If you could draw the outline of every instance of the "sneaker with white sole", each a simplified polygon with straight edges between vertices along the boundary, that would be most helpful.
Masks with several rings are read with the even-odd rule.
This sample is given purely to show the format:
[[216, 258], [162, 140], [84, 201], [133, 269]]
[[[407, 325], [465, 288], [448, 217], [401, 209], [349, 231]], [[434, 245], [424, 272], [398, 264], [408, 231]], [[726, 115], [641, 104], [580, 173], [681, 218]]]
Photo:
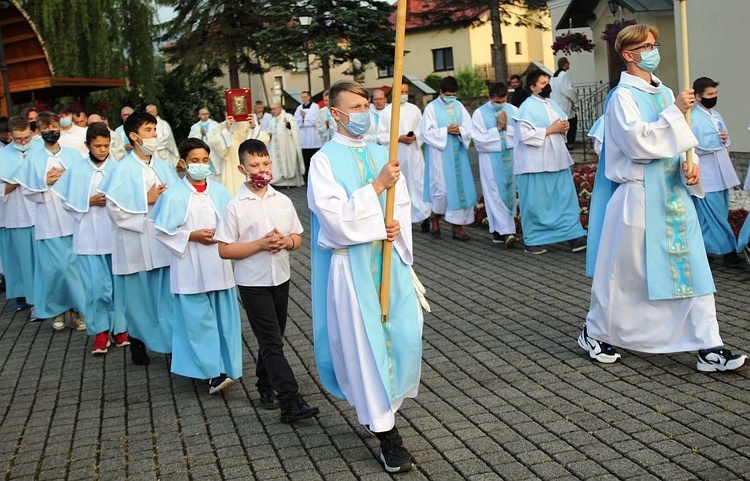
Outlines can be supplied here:
[[538, 255], [544, 254], [548, 251], [547, 250], [544, 246], [530, 246], [526, 245], [524, 249], [524, 252], [529, 254]]
[[720, 349], [704, 350], [700, 350], [698, 354], [697, 365], [697, 370], [701, 372], [705, 372], [728, 371], [735, 370], [743, 366], [747, 357], [746, 355], [742, 355], [736, 354], [726, 349], [722, 348]]
[[52, 322], [52, 326], [54, 330], [62, 330], [65, 328], [66, 324], [66, 318], [65, 313], [64, 313], [55, 317]]
[[86, 324], [84, 318], [80, 313], [74, 312], [72, 318], [72, 324], [73, 328], [79, 331], [84, 331], [87, 329]]
[[381, 454], [380, 459], [383, 464], [385, 470], [390, 473], [396, 473], [410, 471], [413, 467], [413, 462], [409, 453], [403, 445], [402, 438], [395, 429], [387, 433], [375, 433], [380, 440]]
[[32, 306], [30, 311], [30, 315], [29, 322], [35, 322], [41, 320], [39, 319], [38, 319], [35, 312], [35, 308]]
[[590, 357], [602, 363], [613, 363], [622, 357], [611, 345], [592, 338], [587, 335], [587, 329], [585, 325], [584, 328], [578, 339], [578, 345], [583, 349], [588, 352]]
[[209, 394], [216, 394], [229, 387], [234, 383], [233, 379], [229, 377], [225, 374], [221, 372], [220, 376], [213, 378], [209, 380]]
[[92, 350], [92, 354], [96, 355], [99, 354], [106, 354], [110, 345], [109, 335], [110, 334], [106, 331], [96, 334]]

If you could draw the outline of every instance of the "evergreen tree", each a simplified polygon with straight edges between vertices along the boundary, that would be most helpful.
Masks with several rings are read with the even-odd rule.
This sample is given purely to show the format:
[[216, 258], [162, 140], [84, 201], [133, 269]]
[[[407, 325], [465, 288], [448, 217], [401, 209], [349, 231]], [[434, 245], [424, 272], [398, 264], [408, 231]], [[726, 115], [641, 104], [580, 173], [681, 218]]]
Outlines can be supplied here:
[[186, 139], [191, 127], [197, 120], [197, 113], [200, 108], [207, 108], [213, 119], [220, 121], [224, 118], [226, 106], [222, 89], [212, 81], [220, 72], [196, 69], [190, 66], [182, 65], [161, 75], [159, 79], [159, 86], [160, 94], [158, 100], [160, 109], [160, 115], [170, 120], [175, 139], [178, 144]]
[[[334, 66], [349, 64], [348, 74], [355, 75], [362, 73], [372, 62], [381, 68], [393, 64], [395, 34], [389, 18], [395, 9], [391, 4], [377, 0], [308, 0], [303, 4], [296, 0], [268, 0], [260, 11], [260, 21], [264, 27], [253, 32], [253, 37], [257, 43], [257, 55], [271, 66], [290, 68], [305, 57], [306, 48], [314, 58], [311, 68], [321, 68], [325, 90], [330, 87], [330, 69]], [[313, 16], [312, 24], [304, 30], [296, 19], [303, 14]]]
[[167, 59], [172, 62], [204, 69], [208, 72], [221, 73], [217, 69], [224, 67], [228, 69], [231, 88], [239, 88], [239, 72], [252, 73], [260, 73], [264, 71], [257, 59], [250, 54], [256, 48], [251, 32], [260, 26], [255, 12], [259, 5], [253, 0], [159, 0], [159, 4], [174, 7], [176, 15], [172, 20], [164, 24], [165, 32], [160, 39], [164, 41], [171, 42], [166, 50]]
[[493, 43], [492, 48], [492, 57], [496, 81], [506, 81], [508, 77], [507, 60], [503, 44], [501, 26], [516, 25], [543, 29], [547, 28], [541, 20], [541, 16], [548, 14], [547, 0], [443, 0], [437, 2], [428, 10], [417, 15], [422, 19], [428, 22], [433, 26], [441, 26], [447, 29], [455, 30], [470, 25], [478, 25], [486, 22], [478, 15], [489, 9], [489, 20], [492, 26]]

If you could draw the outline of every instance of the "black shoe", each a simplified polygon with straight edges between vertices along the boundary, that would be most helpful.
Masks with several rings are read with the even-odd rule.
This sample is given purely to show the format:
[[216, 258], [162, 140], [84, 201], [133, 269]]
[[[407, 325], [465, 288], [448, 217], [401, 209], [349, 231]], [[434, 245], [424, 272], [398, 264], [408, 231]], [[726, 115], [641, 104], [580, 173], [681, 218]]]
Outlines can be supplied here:
[[0, 293], [2, 293], [6, 292], [6, 286], [5, 279], [3, 275], [0, 275]]
[[737, 268], [745, 264], [745, 260], [739, 255], [735, 252], [731, 252], [723, 255], [723, 266], [729, 268]]
[[504, 244], [504, 236], [503, 236], [496, 232], [493, 232], [493, 243], [500, 244]]
[[216, 394], [229, 387], [234, 383], [233, 379], [228, 377], [225, 373], [221, 373], [220, 376], [213, 378], [209, 380], [209, 394]]
[[587, 249], [587, 238], [585, 235], [578, 238], [569, 240], [568, 243], [571, 248], [571, 252], [579, 252]]
[[513, 234], [507, 234], [501, 237], [503, 237], [503, 243], [505, 244], [506, 248], [510, 249], [513, 248], [517, 240], [516, 236]]
[[430, 231], [430, 219], [428, 218], [421, 222], [421, 232], [424, 233], [429, 233]]
[[301, 420], [307, 419], [316, 415], [320, 412], [317, 407], [311, 407], [299, 396], [298, 396], [286, 405], [281, 407], [280, 420], [283, 423], [292, 423]]
[[383, 463], [385, 470], [390, 473], [396, 473], [408, 471], [412, 469], [413, 463], [410, 455], [403, 445], [403, 441], [395, 428], [387, 433], [375, 433], [380, 440], [381, 452], [380, 458]]
[[144, 343], [138, 339], [130, 337], [130, 343], [131, 359], [134, 365], [141, 365], [145, 366], [150, 364], [150, 359], [146, 352], [146, 348]]
[[280, 404], [278, 400], [273, 391], [259, 391], [260, 399], [260, 403], [262, 408], [268, 410], [274, 410], [279, 408]]
[[439, 220], [433, 219], [430, 223], [430, 231], [429, 231], [433, 238], [440, 238], [441, 234], [439, 224]]

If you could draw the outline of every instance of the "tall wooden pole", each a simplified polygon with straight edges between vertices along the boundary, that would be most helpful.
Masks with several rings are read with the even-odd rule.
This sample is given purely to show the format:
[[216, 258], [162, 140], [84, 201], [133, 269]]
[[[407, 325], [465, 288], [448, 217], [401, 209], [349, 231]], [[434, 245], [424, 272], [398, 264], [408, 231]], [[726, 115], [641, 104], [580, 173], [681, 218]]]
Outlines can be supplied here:
[[[399, 98], [401, 91], [405, 37], [406, 11], [406, 0], [398, 0], [396, 23], [395, 52], [394, 57], [393, 82], [389, 147], [389, 162], [396, 160], [398, 156], [398, 146], [400, 111], [400, 103]], [[383, 246], [383, 254], [382, 275], [380, 291], [381, 319], [384, 324], [387, 320], [389, 312], [390, 272], [393, 248], [392, 242], [385, 240]], [[393, 221], [395, 198], [395, 186], [387, 189], [386, 198], [385, 223], [387, 224]], [[411, 226], [403, 226], [403, 228], [411, 228]]]
[[[678, 0], [680, 8], [680, 22], [682, 65], [682, 90], [689, 89], [691, 86], [689, 68], [688, 28], [687, 23], [687, 11], [686, 0]], [[693, 153], [692, 149], [688, 149], [686, 153], [686, 160], [689, 173], [692, 170], [693, 158]], [[691, 125], [691, 108], [687, 108], [684, 115], [689, 127]]]

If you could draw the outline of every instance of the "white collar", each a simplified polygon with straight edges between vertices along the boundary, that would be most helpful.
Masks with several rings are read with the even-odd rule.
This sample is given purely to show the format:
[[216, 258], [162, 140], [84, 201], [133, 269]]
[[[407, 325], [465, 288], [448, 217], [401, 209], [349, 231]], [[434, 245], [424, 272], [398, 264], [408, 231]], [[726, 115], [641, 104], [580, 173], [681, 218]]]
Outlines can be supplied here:
[[344, 135], [338, 132], [335, 132], [332, 139], [338, 143], [350, 147], [364, 147], [366, 144], [364, 140], [364, 137], [360, 139], [354, 139], [350, 137]]
[[246, 183], [243, 182], [237, 194], [240, 199], [261, 200], [276, 194], [277, 192], [273, 187], [273, 186], [269, 184], [267, 189], [262, 198], [253, 192], [247, 187]]
[[620, 83], [629, 85], [649, 93], [661, 93], [662, 81], [652, 73], [651, 76], [652, 82], [656, 84], [656, 86], [649, 82], [639, 77], [635, 76], [623, 71], [621, 75]]

